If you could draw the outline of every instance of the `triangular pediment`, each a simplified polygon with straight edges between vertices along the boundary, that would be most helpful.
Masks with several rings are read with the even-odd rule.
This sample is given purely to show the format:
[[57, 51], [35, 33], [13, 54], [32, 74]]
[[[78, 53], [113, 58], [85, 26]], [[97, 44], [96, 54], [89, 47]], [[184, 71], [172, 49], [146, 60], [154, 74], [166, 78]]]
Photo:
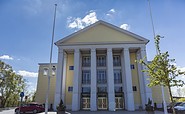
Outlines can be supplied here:
[[81, 44], [90, 44], [113, 43], [144, 43], [146, 44], [149, 40], [146, 39], [142, 37], [130, 32], [103, 21], [99, 21], [81, 30], [66, 37], [62, 39], [57, 42], [56, 41], [56, 45]]

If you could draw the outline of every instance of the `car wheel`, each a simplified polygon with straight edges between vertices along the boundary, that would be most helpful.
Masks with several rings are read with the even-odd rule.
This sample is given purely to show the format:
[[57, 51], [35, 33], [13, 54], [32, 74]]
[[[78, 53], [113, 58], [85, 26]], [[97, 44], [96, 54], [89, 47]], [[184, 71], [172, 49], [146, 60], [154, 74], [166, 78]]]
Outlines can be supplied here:
[[36, 108], [34, 111], [33, 109], [33, 113], [36, 114], [37, 112]]
[[14, 111], [17, 113], [15, 114], [19, 114], [19, 110]]

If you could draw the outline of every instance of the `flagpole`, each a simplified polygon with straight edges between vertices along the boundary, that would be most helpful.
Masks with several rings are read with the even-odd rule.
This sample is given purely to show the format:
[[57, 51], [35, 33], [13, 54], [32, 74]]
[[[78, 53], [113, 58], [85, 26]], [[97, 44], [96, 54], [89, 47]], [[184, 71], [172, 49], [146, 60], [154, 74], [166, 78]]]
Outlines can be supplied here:
[[54, 35], [55, 26], [56, 12], [57, 4], [55, 4], [54, 20], [53, 23], [52, 37], [51, 47], [50, 54], [50, 60], [48, 74], [48, 83], [46, 95], [45, 108], [45, 114], [49, 113], [48, 112], [48, 102], [50, 90], [50, 76], [52, 72], [51, 69], [52, 71], [52, 55], [53, 49]]
[[[165, 98], [164, 91], [164, 87], [165, 86], [161, 85], [161, 89], [163, 102], [164, 112], [164, 114], [168, 114], [167, 109]], [[154, 41], [156, 36], [155, 35], [155, 30], [153, 21], [151, 8], [150, 4], [150, 0], [148, 0], [149, 9], [150, 11], [150, 15], [152, 26], [153, 33], [154, 37]], [[156, 48], [156, 53], [158, 56], [159, 53], [157, 47]]]

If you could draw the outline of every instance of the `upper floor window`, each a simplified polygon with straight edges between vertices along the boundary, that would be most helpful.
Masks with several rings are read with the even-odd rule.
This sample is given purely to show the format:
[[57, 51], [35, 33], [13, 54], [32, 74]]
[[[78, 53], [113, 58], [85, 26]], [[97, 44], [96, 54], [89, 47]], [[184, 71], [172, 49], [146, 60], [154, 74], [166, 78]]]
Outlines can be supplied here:
[[90, 93], [91, 92], [90, 87], [82, 87], [82, 93]]
[[114, 72], [114, 83], [117, 84], [122, 83], [122, 79], [121, 70], [119, 69], [115, 69]]
[[43, 71], [43, 75], [46, 76], [48, 75], [48, 68], [44, 68]]
[[119, 55], [114, 55], [113, 58], [113, 65], [116, 66], [121, 66], [121, 60]]
[[91, 79], [89, 78], [91, 78], [90, 75], [90, 70], [82, 70], [82, 84], [90, 84]]
[[99, 87], [97, 88], [98, 92], [102, 93], [100, 92], [107, 92], [107, 87]]
[[118, 93], [122, 92], [122, 87], [116, 87], [114, 88], [116, 93]]
[[91, 59], [90, 61], [90, 56], [83, 56], [82, 59], [82, 66], [85, 67], [89, 67], [90, 65]]
[[97, 66], [106, 66], [106, 56], [97, 56]]
[[106, 72], [106, 70], [97, 70], [97, 83], [99, 84], [103, 84], [107, 83]]

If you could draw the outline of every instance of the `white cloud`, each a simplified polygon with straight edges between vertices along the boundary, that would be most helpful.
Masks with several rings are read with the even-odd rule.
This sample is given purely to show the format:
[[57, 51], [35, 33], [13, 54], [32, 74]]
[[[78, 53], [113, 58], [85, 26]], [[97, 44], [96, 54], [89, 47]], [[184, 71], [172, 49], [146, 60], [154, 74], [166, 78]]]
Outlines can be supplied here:
[[126, 24], [122, 24], [121, 26], [120, 24], [120, 28], [127, 30], [130, 30], [130, 25]]
[[83, 28], [96, 22], [97, 21], [98, 21], [96, 14], [96, 12], [94, 11], [90, 11], [84, 18], [76, 17], [78, 18], [69, 17], [67, 18], [68, 26], [69, 28], [76, 29], [83, 29]]
[[115, 9], [111, 9], [111, 10], [108, 11], [114, 13], [116, 12]]
[[115, 9], [111, 9], [107, 12], [106, 16], [112, 17], [116, 12]]
[[38, 73], [31, 72], [23, 70], [20, 70], [16, 73], [24, 77], [37, 77], [38, 75]]
[[1, 57], [0, 55], [0, 59], [13, 60], [13, 58], [11, 56], [7, 55], [2, 55]]

